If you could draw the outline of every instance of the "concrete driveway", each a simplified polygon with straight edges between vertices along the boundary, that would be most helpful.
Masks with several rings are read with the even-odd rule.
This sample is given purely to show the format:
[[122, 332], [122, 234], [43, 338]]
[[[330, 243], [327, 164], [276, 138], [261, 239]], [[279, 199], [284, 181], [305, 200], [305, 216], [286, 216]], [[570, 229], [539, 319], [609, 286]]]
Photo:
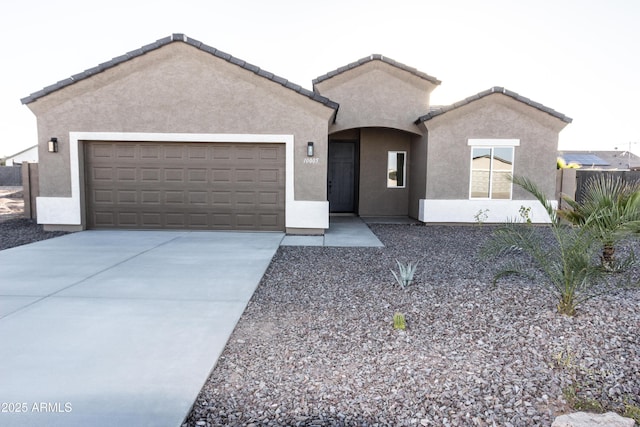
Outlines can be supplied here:
[[1, 426], [179, 426], [205, 382], [283, 237], [281, 233], [113, 231], [85, 231], [0, 252], [0, 421]]

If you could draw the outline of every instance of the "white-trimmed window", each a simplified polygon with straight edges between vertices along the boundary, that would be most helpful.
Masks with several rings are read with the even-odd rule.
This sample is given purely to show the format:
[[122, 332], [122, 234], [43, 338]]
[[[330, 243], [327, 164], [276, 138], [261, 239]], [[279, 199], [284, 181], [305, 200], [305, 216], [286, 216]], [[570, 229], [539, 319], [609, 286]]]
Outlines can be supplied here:
[[519, 145], [519, 140], [506, 139], [506, 140], [477, 140], [470, 139], [471, 153], [470, 198], [475, 199], [505, 199], [510, 200], [512, 196], [512, 184], [509, 178], [513, 173], [514, 154], [515, 146]]
[[389, 151], [388, 154], [387, 177], [387, 188], [405, 188], [406, 184], [406, 151]]

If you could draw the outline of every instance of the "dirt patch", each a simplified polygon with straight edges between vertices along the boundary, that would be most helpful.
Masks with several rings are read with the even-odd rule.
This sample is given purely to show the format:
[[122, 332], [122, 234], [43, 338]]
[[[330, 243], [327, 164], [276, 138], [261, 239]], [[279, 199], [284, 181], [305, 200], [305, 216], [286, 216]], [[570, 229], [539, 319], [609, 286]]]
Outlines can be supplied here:
[[0, 221], [4, 221], [10, 219], [22, 217], [24, 212], [24, 204], [22, 187], [0, 187]]

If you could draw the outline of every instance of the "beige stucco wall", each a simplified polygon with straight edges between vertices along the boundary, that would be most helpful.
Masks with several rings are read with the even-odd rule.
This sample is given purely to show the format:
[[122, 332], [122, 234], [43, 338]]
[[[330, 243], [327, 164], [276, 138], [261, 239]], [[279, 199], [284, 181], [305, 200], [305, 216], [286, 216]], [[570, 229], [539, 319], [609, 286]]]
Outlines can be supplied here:
[[[548, 114], [501, 94], [493, 94], [427, 121], [423, 124], [429, 132], [426, 199], [469, 199], [471, 148], [468, 144], [468, 139], [475, 138], [520, 139], [520, 146], [515, 148], [514, 174], [528, 177], [536, 183], [550, 198], [554, 198], [556, 181], [556, 160], [559, 131], [567, 124]], [[513, 199], [533, 199], [530, 195], [518, 187], [513, 187]]]
[[[360, 174], [359, 197], [359, 216], [401, 216], [408, 215], [410, 178], [411, 174], [411, 134], [391, 129], [381, 128], [363, 128], [360, 134]], [[407, 151], [407, 186], [403, 188], [387, 188], [387, 167], [388, 151]]]
[[427, 133], [421, 136], [411, 136], [411, 141], [410, 150], [411, 154], [408, 159], [409, 169], [408, 179], [409, 185], [409, 207], [408, 215], [413, 218], [418, 218], [419, 214], [419, 201], [426, 197], [427, 156], [428, 138]]
[[[184, 43], [175, 42], [45, 96], [27, 105], [37, 117], [40, 166], [40, 196], [59, 197], [70, 197], [69, 149], [68, 132], [230, 133], [235, 134], [293, 134], [295, 141], [295, 199], [326, 201], [326, 170], [328, 124], [333, 115], [332, 109], [255, 74]], [[315, 143], [315, 155], [321, 161], [316, 164], [302, 164], [306, 154], [307, 140]], [[50, 137], [58, 137], [60, 153], [47, 153], [46, 143]]]
[[320, 94], [340, 104], [340, 108], [335, 123], [331, 128], [331, 132], [337, 132], [344, 129], [364, 127], [386, 127], [404, 130], [420, 135], [420, 131], [413, 122], [420, 116], [428, 112], [430, 92], [437, 86], [430, 82], [398, 68], [378, 60], [374, 60], [340, 74], [316, 84], [313, 88]]

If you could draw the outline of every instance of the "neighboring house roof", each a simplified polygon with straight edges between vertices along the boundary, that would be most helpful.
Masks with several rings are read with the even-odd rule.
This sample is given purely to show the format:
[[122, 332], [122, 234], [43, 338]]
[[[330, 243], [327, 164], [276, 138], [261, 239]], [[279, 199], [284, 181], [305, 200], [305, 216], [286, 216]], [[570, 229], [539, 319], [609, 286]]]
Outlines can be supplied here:
[[23, 150], [13, 154], [13, 155], [6, 156], [4, 159], [11, 159], [29, 151], [35, 149], [37, 149], [37, 144], [32, 146], [31, 146]]
[[576, 153], [572, 154], [567, 153], [561, 156], [566, 163], [569, 164], [574, 163], [583, 166], [609, 166], [610, 164], [599, 157], [593, 154]]
[[415, 121], [415, 124], [419, 124], [458, 108], [466, 105], [490, 95], [497, 93], [505, 95], [557, 118], [567, 123], [571, 123], [572, 119], [554, 110], [539, 103], [533, 101], [516, 93], [501, 87], [494, 87], [484, 91], [448, 106], [442, 107], [437, 110], [431, 111], [427, 114], [420, 117]]
[[24, 162], [38, 162], [38, 147], [36, 144], [21, 151], [11, 155], [5, 157], [0, 159], [8, 166], [13, 166], [18, 165]]
[[378, 60], [412, 74], [418, 77], [437, 85], [441, 84], [441, 81], [436, 78], [407, 65], [398, 62], [379, 54], [374, 54], [346, 65], [316, 78], [312, 82], [314, 86], [321, 82], [329, 79], [347, 71], [365, 64], [372, 61]]
[[258, 67], [205, 44], [199, 41], [178, 33], [158, 40], [156, 42], [149, 44], [120, 56], [114, 58], [106, 62], [65, 79], [21, 99], [22, 104], [28, 104], [51, 93], [97, 74], [152, 51], [174, 42], [183, 42], [240, 67], [283, 86], [335, 110], [340, 106], [337, 103], [312, 91], [308, 90], [281, 77], [277, 76]]
[[568, 164], [573, 163], [578, 164], [582, 167], [586, 168], [603, 169], [636, 169], [640, 167], [640, 158], [634, 154], [627, 151], [613, 151], [565, 151], [559, 152], [559, 156]]

